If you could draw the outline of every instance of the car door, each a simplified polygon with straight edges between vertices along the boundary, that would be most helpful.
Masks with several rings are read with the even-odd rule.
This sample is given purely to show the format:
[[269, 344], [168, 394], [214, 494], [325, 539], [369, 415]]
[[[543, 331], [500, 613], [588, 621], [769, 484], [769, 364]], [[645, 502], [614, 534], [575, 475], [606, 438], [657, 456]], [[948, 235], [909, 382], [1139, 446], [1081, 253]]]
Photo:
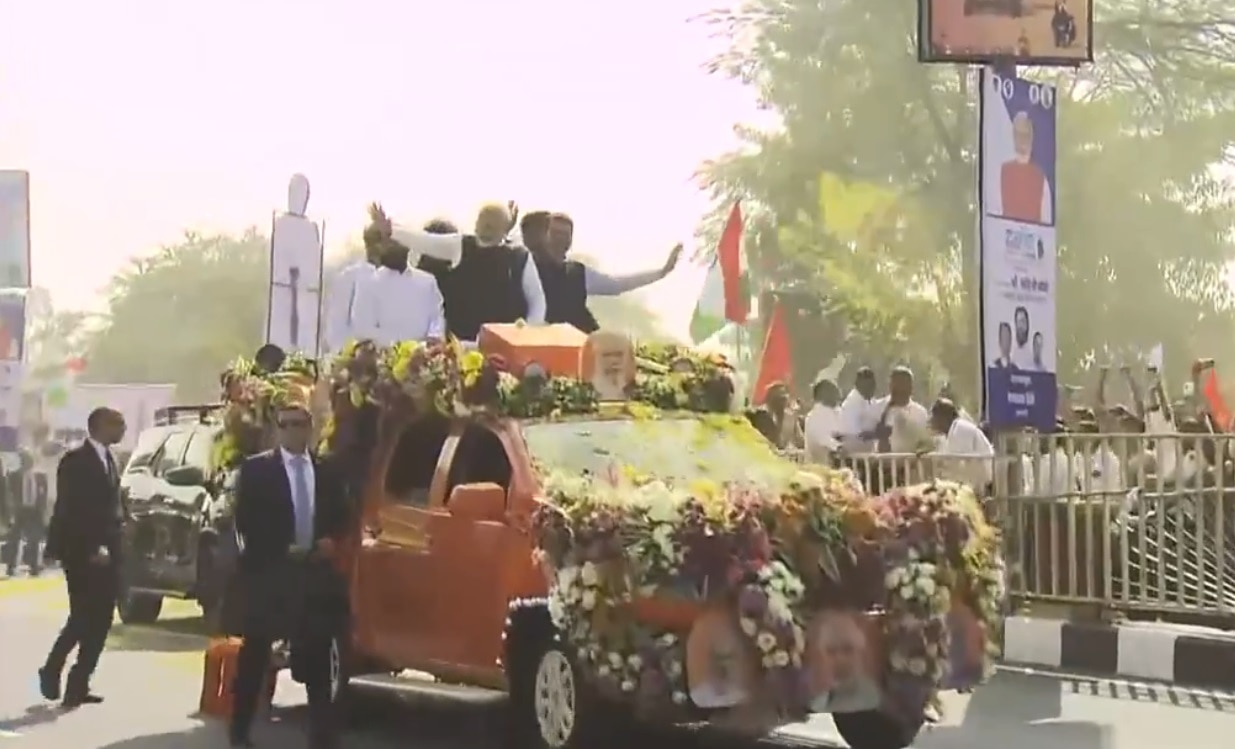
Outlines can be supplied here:
[[441, 579], [449, 580], [449, 595], [439, 594], [442, 610], [432, 621], [440, 661], [456, 669], [458, 676], [474, 676], [493, 669], [501, 654], [501, 635], [507, 611], [504, 562], [509, 545], [519, 541], [517, 532], [504, 521], [482, 520], [452, 515], [449, 501], [453, 490], [463, 485], [497, 484], [509, 495], [513, 472], [513, 455], [507, 434], [483, 423], [468, 423], [451, 452], [443, 454], [446, 479], [442, 492], [443, 504], [432, 511], [428, 521], [431, 564]]

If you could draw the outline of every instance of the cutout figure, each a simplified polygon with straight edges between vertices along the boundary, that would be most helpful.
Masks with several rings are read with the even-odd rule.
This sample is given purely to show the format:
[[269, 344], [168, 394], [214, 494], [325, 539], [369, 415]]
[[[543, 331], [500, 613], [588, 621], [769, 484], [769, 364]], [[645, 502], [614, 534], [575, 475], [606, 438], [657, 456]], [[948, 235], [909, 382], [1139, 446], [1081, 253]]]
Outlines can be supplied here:
[[295, 174], [289, 181], [287, 211], [274, 220], [272, 229], [270, 292], [266, 329], [266, 341], [289, 351], [299, 351], [316, 358], [319, 352], [320, 291], [323, 256], [321, 232], [317, 224], [305, 217], [311, 188], [305, 175]]

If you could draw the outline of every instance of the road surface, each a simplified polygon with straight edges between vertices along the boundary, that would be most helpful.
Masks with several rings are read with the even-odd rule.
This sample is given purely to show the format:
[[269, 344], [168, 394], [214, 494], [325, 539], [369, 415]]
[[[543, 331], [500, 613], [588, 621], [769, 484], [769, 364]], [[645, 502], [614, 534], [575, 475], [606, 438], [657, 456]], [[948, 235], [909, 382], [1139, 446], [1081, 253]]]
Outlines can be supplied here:
[[[0, 681], [0, 749], [200, 749], [226, 747], [224, 729], [214, 720], [194, 718], [200, 684], [201, 648], [193, 606], [170, 603], [160, 623], [146, 627], [116, 626], [96, 678], [95, 688], [107, 698], [106, 704], [65, 712], [40, 701], [35, 673], [64, 615], [62, 584], [53, 578], [36, 581], [0, 579], [0, 625], [3, 677]], [[970, 696], [946, 695], [946, 719], [920, 736], [916, 749], [1165, 749], [1225, 749], [1235, 734], [1235, 696], [1124, 681], [1002, 671], [991, 683]], [[350, 749], [444, 749], [448, 747], [500, 748], [504, 742], [493, 715], [469, 714], [477, 708], [448, 710], [381, 704], [372, 706], [362, 729], [351, 729], [345, 744]], [[302, 747], [303, 690], [286, 679], [278, 688], [273, 722], [261, 726], [254, 737], [262, 747]], [[777, 742], [843, 746], [827, 717], [794, 728]], [[703, 743], [699, 737], [676, 733], [651, 743], [682, 747]]]

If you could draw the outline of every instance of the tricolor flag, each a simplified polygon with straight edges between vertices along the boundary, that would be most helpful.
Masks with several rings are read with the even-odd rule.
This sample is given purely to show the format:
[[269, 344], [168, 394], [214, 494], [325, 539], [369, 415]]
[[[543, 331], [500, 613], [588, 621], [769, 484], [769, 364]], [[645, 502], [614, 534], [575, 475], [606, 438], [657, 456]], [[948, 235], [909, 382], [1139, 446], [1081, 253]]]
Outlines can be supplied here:
[[734, 203], [722, 234], [715, 257], [709, 269], [691, 321], [690, 330], [692, 340], [697, 343], [711, 337], [729, 321], [741, 325], [746, 323], [750, 306], [750, 284], [743, 247], [744, 224], [739, 201]]

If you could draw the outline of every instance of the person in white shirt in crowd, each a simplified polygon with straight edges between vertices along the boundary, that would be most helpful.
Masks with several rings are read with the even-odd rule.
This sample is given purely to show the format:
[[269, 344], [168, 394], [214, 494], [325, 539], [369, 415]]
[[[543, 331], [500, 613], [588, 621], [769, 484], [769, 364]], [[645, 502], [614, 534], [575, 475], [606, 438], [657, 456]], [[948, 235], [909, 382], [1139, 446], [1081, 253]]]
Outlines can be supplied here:
[[889, 377], [889, 394], [880, 403], [883, 409], [880, 419], [881, 442], [886, 441], [881, 447], [881, 452], [914, 453], [933, 447], [934, 442], [930, 429], [930, 415], [926, 408], [913, 399], [914, 387], [914, 375], [908, 367], [901, 366], [894, 369]]
[[[1124, 496], [1127, 488], [1123, 476], [1122, 462], [1112, 449], [1106, 437], [1095, 441], [1091, 439], [1082, 441], [1078, 455], [1079, 463], [1077, 469], [1081, 491], [1088, 495]], [[1076, 432], [1081, 435], [1097, 435], [1101, 433], [1098, 422], [1086, 420], [1079, 423]]]
[[434, 276], [427, 272], [409, 266], [409, 249], [390, 240], [381, 254], [380, 263], [373, 276], [357, 290], [353, 325], [356, 338], [373, 341], [382, 347], [405, 341], [442, 340], [446, 333], [443, 299]]
[[436, 279], [443, 298], [447, 328], [450, 334], [462, 341], [475, 341], [483, 325], [493, 323], [514, 323], [521, 320], [534, 326], [545, 323], [546, 301], [539, 273], [527, 249], [510, 243], [507, 238], [517, 219], [517, 208], [512, 204], [488, 203], [480, 209], [473, 234], [445, 231], [447, 225], [441, 224], [420, 230], [389, 223], [385, 227], [394, 241], [409, 248], [418, 258], [417, 267], [432, 274]]
[[853, 387], [845, 397], [841, 404], [839, 413], [842, 447], [847, 455], [860, 455], [873, 453], [876, 449], [876, 432], [882, 413], [882, 408], [874, 397], [876, 389], [876, 378], [874, 372], [868, 367], [862, 367], [856, 373]]
[[977, 425], [960, 417], [959, 410], [953, 402], [946, 399], [939, 399], [932, 406], [929, 416], [930, 429], [942, 436], [942, 443], [936, 451], [943, 459], [937, 463], [936, 477], [970, 485], [977, 491], [982, 492], [991, 484], [993, 476], [994, 449], [990, 441]]
[[365, 258], [345, 266], [330, 283], [324, 302], [325, 308], [323, 342], [324, 353], [328, 355], [337, 354], [351, 340], [355, 339], [354, 320], [355, 305], [358, 293], [366, 281], [371, 279], [380, 263], [381, 252], [388, 240], [378, 228], [380, 221], [374, 218], [381, 214], [381, 208], [375, 204], [370, 206], [370, 225], [365, 229], [363, 237]]
[[1063, 497], [1075, 494], [1079, 488], [1079, 480], [1074, 460], [1066, 448], [1066, 424], [1057, 421], [1054, 433], [1042, 437], [1040, 441], [1040, 451], [1036, 468], [1025, 472], [1025, 479], [1027, 486], [1025, 492], [1027, 496], [1054, 497]]
[[836, 383], [828, 379], [820, 379], [813, 384], [812, 391], [814, 404], [805, 417], [804, 426], [804, 435], [806, 455], [810, 462], [825, 465], [830, 464], [833, 456], [840, 448], [840, 435], [843, 430], [839, 407], [840, 393]]

